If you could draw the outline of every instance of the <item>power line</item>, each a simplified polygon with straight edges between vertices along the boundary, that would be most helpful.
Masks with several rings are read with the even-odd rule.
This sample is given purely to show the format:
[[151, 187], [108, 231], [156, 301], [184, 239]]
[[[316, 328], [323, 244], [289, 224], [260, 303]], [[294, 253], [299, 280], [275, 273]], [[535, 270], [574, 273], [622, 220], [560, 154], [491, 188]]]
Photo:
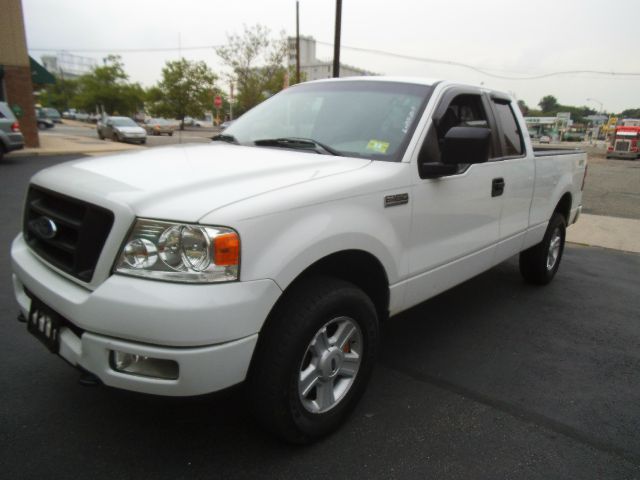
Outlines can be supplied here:
[[[518, 74], [514, 72], [505, 71], [514, 75], [504, 75], [492, 72], [489, 70], [498, 70], [490, 67], [473, 65], [462, 62], [402, 54], [383, 50], [350, 46], [342, 44], [340, 48], [365, 53], [374, 54], [407, 60], [466, 68], [490, 77], [507, 80], [534, 80], [567, 75], [591, 75], [615, 77], [640, 77], [640, 72], [624, 72], [593, 70], [570, 70], [550, 72], [541, 74]], [[199, 45], [201, 46], [183, 47], [132, 48], [101, 49], [51, 48], [29, 48], [30, 51], [39, 52], [48, 52], [69, 51], [79, 53], [136, 53], [190, 51], [197, 50], [215, 50], [223, 45]], [[319, 44], [333, 47], [334, 43], [319, 41], [315, 42]]]
[[79, 53], [140, 53], [191, 50], [206, 50], [219, 48], [222, 45], [208, 45], [204, 46], [182, 47], [139, 48], [134, 48], [128, 49], [124, 48], [110, 49], [87, 49], [65, 48], [29, 48], [30, 51], [47, 52], [52, 51], [56, 52], [61, 51], [67, 51]]
[[[552, 72], [542, 74], [523, 76], [516, 76], [502, 75], [490, 72], [488, 67], [484, 67], [472, 65], [461, 62], [407, 55], [382, 50], [348, 46], [343, 44], [341, 47], [345, 49], [367, 53], [375, 54], [408, 60], [454, 66], [470, 69], [484, 75], [496, 78], [510, 80], [532, 80], [546, 78], [556, 76], [583, 74], [615, 76], [640, 76], [640, 72], [621, 72], [590, 70], [571, 70]], [[315, 41], [319, 44], [330, 46], [334, 45], [328, 42]]]

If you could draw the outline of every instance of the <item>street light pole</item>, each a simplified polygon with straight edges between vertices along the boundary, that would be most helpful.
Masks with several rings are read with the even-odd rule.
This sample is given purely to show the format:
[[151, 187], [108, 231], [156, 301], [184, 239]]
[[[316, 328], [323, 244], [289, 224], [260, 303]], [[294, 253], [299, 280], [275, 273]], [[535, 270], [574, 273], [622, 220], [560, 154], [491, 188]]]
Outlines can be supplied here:
[[596, 99], [592, 98], [588, 98], [585, 100], [590, 101], [600, 104], [600, 113], [603, 113], [603, 103]]
[[[588, 98], [585, 100], [594, 102], [599, 104], [600, 106], [600, 114], [604, 114], [603, 103], [596, 99], [592, 98]], [[599, 133], [600, 128], [597, 124], [594, 128], [593, 133], [595, 133], [596, 139], [597, 140]], [[592, 133], [591, 141], [593, 142], [593, 135]], [[608, 126], [608, 121], [607, 124]]]
[[335, 78], [339, 77], [340, 63], [340, 46], [341, 24], [341, 20], [342, 0], [336, 0], [336, 13], [335, 32], [334, 49], [333, 72], [333, 77]]

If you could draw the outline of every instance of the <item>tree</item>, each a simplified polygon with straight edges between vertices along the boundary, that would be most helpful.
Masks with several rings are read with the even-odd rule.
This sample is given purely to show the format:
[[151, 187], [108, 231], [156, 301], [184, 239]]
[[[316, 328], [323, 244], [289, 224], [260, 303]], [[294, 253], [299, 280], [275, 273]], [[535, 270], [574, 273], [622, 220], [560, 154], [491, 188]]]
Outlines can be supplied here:
[[103, 61], [105, 65], [94, 68], [91, 73], [81, 76], [78, 81], [79, 90], [75, 101], [78, 107], [87, 111], [94, 111], [100, 108], [109, 115], [114, 114], [131, 115], [143, 107], [144, 91], [138, 83], [128, 83], [128, 76], [125, 72], [120, 56], [109, 55]]
[[548, 95], [543, 97], [538, 104], [544, 113], [557, 113], [559, 105], [557, 99], [552, 95]]
[[529, 112], [529, 108], [524, 100], [519, 100], [518, 99], [517, 104], [523, 116], [526, 116]]
[[40, 92], [39, 97], [39, 102], [42, 106], [55, 108], [61, 111], [67, 110], [70, 108], [76, 108], [76, 96], [79, 88], [78, 81], [73, 79], [66, 79], [58, 76], [54, 84], [47, 85], [45, 89]]
[[149, 111], [153, 114], [181, 120], [181, 129], [185, 128], [183, 122], [185, 116], [199, 117], [203, 116], [204, 112], [212, 108], [216, 77], [204, 61], [190, 61], [182, 58], [176, 61], [167, 61], [162, 71], [162, 79], [158, 84], [147, 91], [147, 103]]
[[621, 112], [619, 116], [623, 118], [640, 118], [640, 108], [636, 108], [634, 109], [627, 109]]
[[216, 52], [222, 60], [232, 71], [231, 78], [237, 85], [237, 102], [236, 111], [241, 114], [284, 88], [284, 81], [287, 70], [284, 64], [287, 53], [287, 42], [283, 32], [278, 39], [270, 39], [271, 31], [266, 27], [258, 24], [252, 27], [245, 26], [242, 35], [235, 34], [227, 36], [227, 45], [217, 48]]

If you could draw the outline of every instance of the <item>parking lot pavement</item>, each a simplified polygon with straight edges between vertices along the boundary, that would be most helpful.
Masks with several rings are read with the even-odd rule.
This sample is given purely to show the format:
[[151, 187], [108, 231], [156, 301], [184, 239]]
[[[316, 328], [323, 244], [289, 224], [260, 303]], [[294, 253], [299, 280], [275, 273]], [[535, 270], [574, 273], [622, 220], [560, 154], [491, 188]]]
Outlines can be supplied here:
[[8, 157], [1, 166], [0, 243], [0, 347], [0, 470], [5, 478], [213, 478], [427, 478], [450, 479], [487, 478], [640, 478], [640, 301], [637, 291], [640, 256], [596, 248], [568, 246], [557, 278], [547, 287], [531, 287], [521, 282], [515, 258], [385, 323], [381, 356], [365, 398], [344, 427], [334, 435], [310, 447], [296, 448], [281, 444], [259, 429], [244, 409], [242, 389], [216, 398], [170, 399], [140, 395], [102, 387], [84, 388], [77, 384], [78, 374], [59, 358], [52, 355], [17, 322], [9, 271], [9, 243], [20, 227], [21, 204], [28, 177], [42, 167], [70, 157]]

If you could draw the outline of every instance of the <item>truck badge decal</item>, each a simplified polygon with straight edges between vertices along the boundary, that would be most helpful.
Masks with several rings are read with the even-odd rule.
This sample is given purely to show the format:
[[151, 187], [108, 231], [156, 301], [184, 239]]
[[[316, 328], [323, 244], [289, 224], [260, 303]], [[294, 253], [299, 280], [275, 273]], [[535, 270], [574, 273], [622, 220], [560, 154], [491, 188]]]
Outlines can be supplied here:
[[399, 205], [408, 204], [409, 200], [409, 193], [403, 193], [399, 194], [385, 196], [384, 203], [385, 208]]

